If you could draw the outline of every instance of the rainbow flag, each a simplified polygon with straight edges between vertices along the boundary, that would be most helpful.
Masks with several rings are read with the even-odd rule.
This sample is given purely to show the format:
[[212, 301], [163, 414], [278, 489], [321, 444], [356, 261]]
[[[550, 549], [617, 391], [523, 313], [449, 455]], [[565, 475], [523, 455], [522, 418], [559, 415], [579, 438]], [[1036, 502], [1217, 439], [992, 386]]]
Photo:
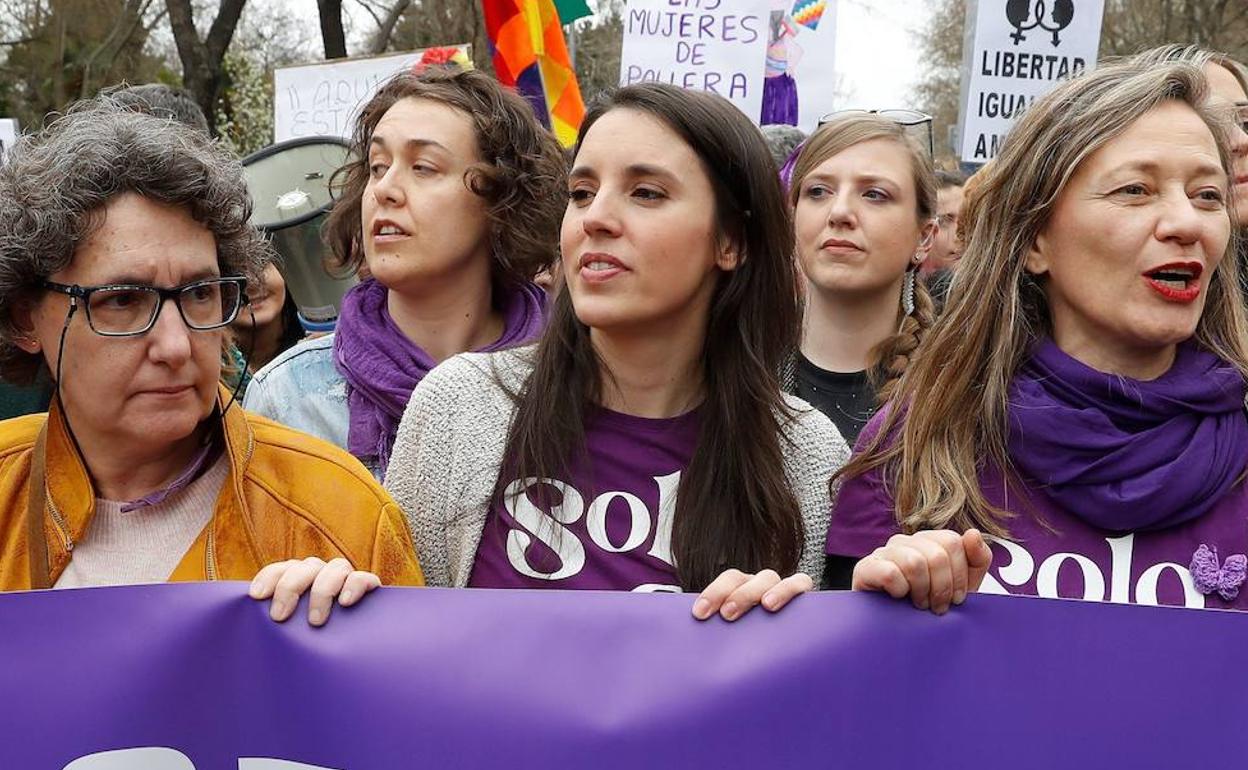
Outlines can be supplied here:
[[552, 0], [482, 0], [488, 36], [491, 43], [494, 67], [499, 81], [513, 87], [529, 100], [539, 118], [549, 127], [564, 146], [572, 146], [585, 112], [584, 104], [566, 46], [560, 18]]
[[795, 0], [790, 16], [799, 24], [807, 27], [812, 30], [817, 29], [818, 25], [827, 6], [827, 0]]

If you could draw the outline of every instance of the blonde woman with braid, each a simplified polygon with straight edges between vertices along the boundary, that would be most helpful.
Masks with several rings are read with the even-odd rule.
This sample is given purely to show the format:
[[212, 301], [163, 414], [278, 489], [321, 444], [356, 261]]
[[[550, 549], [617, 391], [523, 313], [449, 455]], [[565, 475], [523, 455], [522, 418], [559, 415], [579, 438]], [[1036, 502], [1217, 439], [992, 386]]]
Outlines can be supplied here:
[[1234, 161], [1226, 112], [1209, 103], [1209, 84], [1200, 61], [1158, 62], [1147, 55], [1105, 65], [1063, 84], [1033, 104], [1012, 131], [972, 199], [967, 242], [954, 296], [887, 406], [863, 432], [855, 459], [846, 467], [827, 542], [829, 555], [858, 558], [852, 586], [908, 598], [918, 607], [942, 613], [973, 590], [1129, 603], [1248, 609], [1248, 488], [1248, 420], [1245, 416], [1248, 328], [1239, 294], [1240, 266], [1233, 257]]
[[794, 163], [789, 192], [795, 222], [797, 255], [806, 280], [806, 306], [803, 332], [792, 392], [827, 414], [850, 446], [903, 371], [934, 317], [933, 304], [917, 273], [936, 235], [936, 182], [930, 158], [898, 123], [874, 114], [856, 113], [839, 116], [821, 125], [806, 143]]

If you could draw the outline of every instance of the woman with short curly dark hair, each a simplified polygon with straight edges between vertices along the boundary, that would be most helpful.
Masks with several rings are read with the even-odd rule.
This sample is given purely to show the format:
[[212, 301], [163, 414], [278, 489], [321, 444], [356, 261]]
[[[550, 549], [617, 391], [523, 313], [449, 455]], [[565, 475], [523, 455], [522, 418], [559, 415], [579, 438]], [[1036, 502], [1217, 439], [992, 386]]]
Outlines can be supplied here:
[[[176, 122], [134, 112], [106, 96], [77, 105], [38, 135], [20, 140], [0, 172], [0, 378], [25, 383], [42, 370], [56, 386], [50, 412], [0, 421], [0, 590], [193, 580], [250, 580], [266, 562], [332, 559], [334, 580], [322, 583], [312, 622], [324, 622], [329, 598], [346, 585], [356, 597], [377, 579], [352, 572], [352, 566], [379, 573], [385, 582], [420, 583], [421, 575], [400, 513], [374, 479], [347, 452], [243, 412], [219, 383], [223, 335], [246, 304], [245, 286], [272, 253], [248, 221], [252, 211], [240, 164], [206, 136]], [[296, 582], [286, 583], [275, 600], [271, 614], [281, 620], [293, 612]]]
[[349, 272], [367, 268], [368, 278], [346, 295], [335, 335], [301, 343], [255, 374], [246, 396], [247, 408], [332, 441], [359, 457], [379, 478], [384, 473], [397, 426], [413, 389], [433, 366], [452, 355], [469, 350], [497, 350], [529, 341], [541, 330], [546, 297], [531, 280], [556, 258], [555, 236], [566, 199], [565, 162], [555, 138], [539, 124], [527, 102], [483, 73], [435, 67], [395, 76], [363, 107], [354, 129], [352, 158], [336, 177], [341, 192], [325, 228], [334, 267]]

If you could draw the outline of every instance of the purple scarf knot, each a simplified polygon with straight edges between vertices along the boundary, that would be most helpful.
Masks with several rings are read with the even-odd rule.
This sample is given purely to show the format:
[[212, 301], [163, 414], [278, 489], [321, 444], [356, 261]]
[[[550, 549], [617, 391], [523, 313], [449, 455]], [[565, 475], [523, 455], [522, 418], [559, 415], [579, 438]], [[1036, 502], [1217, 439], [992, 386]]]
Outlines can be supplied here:
[[[373, 278], [352, 287], [345, 296], [334, 339], [334, 364], [348, 383], [348, 451], [363, 460], [374, 462], [383, 473], [386, 468], [400, 420], [415, 387], [437, 363], [431, 356], [405, 336], [392, 319], [387, 309], [388, 290]], [[504, 315], [504, 330], [499, 340], [479, 350], [486, 352], [513, 347], [530, 341], [539, 335], [545, 321], [546, 294], [534, 284], [524, 284], [502, 294], [498, 303]]]
[[1099, 372], [1064, 354], [1051, 339], [1038, 343], [1010, 386], [1008, 447], [1013, 463], [1024, 478], [1068, 512], [1101, 529], [1116, 532], [1164, 529], [1203, 516], [1230, 490], [1248, 463], [1248, 419], [1245, 415], [1246, 382], [1235, 367], [1189, 341], [1179, 345], [1172, 368], [1154, 381], [1141, 381]]

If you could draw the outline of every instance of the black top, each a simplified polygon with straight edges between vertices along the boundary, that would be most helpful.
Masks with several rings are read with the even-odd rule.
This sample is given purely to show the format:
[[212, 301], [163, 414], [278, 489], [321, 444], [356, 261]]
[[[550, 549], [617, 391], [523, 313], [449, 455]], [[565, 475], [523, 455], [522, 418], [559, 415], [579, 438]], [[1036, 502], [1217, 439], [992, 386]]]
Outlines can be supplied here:
[[831, 419], [849, 446], [853, 447], [860, 432], [877, 410], [876, 393], [865, 371], [846, 373], [833, 372], [817, 367], [804, 356], [799, 354], [796, 375], [796, 395], [809, 403]]

